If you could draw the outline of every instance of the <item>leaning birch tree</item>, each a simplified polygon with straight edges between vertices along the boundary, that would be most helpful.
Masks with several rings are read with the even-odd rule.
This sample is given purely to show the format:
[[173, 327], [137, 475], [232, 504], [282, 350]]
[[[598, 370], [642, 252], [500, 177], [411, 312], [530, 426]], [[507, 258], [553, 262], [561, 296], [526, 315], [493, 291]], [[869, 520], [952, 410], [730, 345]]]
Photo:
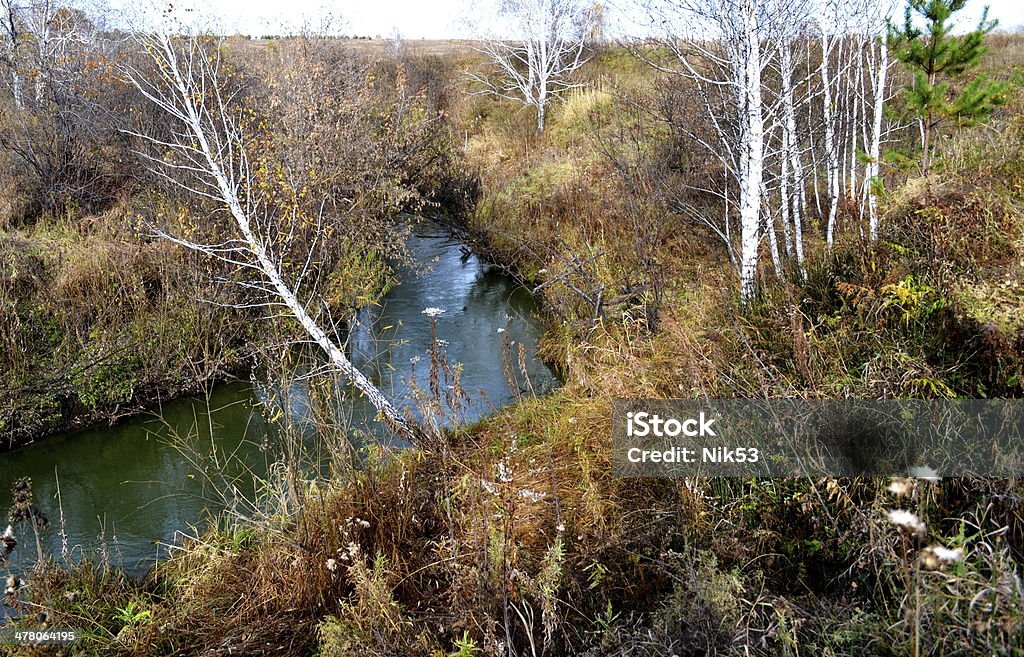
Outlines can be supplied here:
[[247, 151], [248, 143], [221, 85], [219, 49], [212, 53], [201, 46], [197, 38], [175, 37], [165, 33], [138, 37], [154, 66], [153, 80], [138, 68], [129, 67], [126, 72], [129, 82], [153, 105], [172, 119], [175, 126], [169, 135], [133, 134], [166, 156], [160, 157], [142, 152], [155, 174], [195, 197], [212, 201], [229, 214], [229, 237], [216, 243], [200, 241], [162, 229], [153, 229], [159, 237], [219, 261], [247, 276], [238, 283], [259, 297], [251, 306], [265, 307], [292, 316], [330, 361], [331, 365], [369, 400], [385, 423], [409, 440], [418, 441], [422, 433], [349, 359], [311, 310], [317, 299], [300, 297], [304, 280], [314, 266], [312, 252], [295, 274], [285, 261], [293, 232], [281, 228], [282, 217], [272, 215], [258, 199], [256, 174]]
[[592, 35], [591, 27], [595, 18], [593, 4], [579, 0], [502, 0], [498, 14], [509, 33], [500, 35], [488, 34], [479, 39], [476, 46], [500, 72], [497, 80], [481, 74], [471, 74], [472, 79], [482, 83], [485, 92], [534, 107], [536, 111], [536, 128], [538, 133], [543, 132], [548, 103], [563, 92], [576, 86], [571, 80], [571, 75], [585, 63], [585, 44]]

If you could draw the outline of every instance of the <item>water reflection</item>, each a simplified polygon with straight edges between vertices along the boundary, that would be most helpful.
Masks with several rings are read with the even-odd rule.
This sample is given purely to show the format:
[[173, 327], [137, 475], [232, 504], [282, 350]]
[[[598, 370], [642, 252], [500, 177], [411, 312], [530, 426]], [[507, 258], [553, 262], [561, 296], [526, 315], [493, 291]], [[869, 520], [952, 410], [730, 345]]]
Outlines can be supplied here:
[[[167, 552], [165, 544], [204, 520], [204, 514], [224, 507], [208, 478], [218, 479], [220, 472], [202, 472], [208, 461], [198, 464], [167, 444], [168, 435], [187, 436], [198, 454], [235, 453], [239, 458], [235, 475], [247, 468], [263, 474], [274, 457], [276, 439], [252, 404], [276, 395], [273, 387], [234, 383], [215, 387], [208, 399], [181, 399], [165, 405], [158, 420], [150, 416], [131, 419], [115, 426], [54, 437], [0, 456], [0, 487], [6, 488], [20, 476], [32, 477], [36, 503], [51, 518], [44, 545], [51, 554], [60, 555], [60, 510], [75, 557], [93, 555], [105, 545], [113, 561], [137, 573]], [[518, 345], [525, 345], [527, 375], [539, 393], [556, 385], [554, 374], [534, 356], [541, 328], [535, 318], [538, 308], [536, 300], [507, 276], [489, 269], [474, 256], [465, 257], [459, 243], [433, 224], [419, 224], [409, 242], [410, 262], [397, 267], [402, 282], [387, 295], [381, 305], [361, 312], [350, 333], [348, 347], [353, 361], [403, 404], [410, 403], [413, 386], [428, 389], [431, 319], [422, 311], [429, 307], [445, 309], [437, 320], [437, 337], [445, 341], [448, 361], [462, 364], [462, 387], [472, 396], [465, 419], [473, 420], [513, 399], [503, 368], [506, 344], [512, 345], [514, 362], [518, 362]], [[304, 380], [289, 383], [286, 397], [292, 417], [305, 418], [316, 412], [317, 404]], [[362, 399], [348, 400], [342, 410], [357, 427], [373, 418], [373, 410]], [[26, 567], [34, 552], [34, 541], [24, 530], [11, 567]]]

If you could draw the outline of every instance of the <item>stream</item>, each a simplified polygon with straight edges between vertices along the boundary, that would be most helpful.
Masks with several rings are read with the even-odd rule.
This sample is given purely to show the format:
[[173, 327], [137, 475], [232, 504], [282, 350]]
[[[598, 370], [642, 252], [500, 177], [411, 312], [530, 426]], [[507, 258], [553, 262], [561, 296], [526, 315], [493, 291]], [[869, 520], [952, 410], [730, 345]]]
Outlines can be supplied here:
[[[187, 436], [198, 452], [230, 453], [261, 476], [272, 459], [279, 436], [255, 406], [279, 397], [272, 386], [235, 382], [216, 386], [205, 398], [183, 398], [164, 404], [159, 413], [134, 417], [111, 426], [54, 436], [0, 456], [0, 499], [9, 501], [8, 489], [15, 478], [31, 476], [35, 502], [51, 521], [41, 535], [44, 550], [58, 559], [62, 553], [61, 524], [72, 558], [104, 558], [136, 575], [167, 555], [168, 547], [183, 533], [191, 534], [224, 505], [203, 476], [200, 463], [169, 443], [170, 436]], [[445, 311], [436, 317], [436, 334], [450, 364], [462, 364], [461, 385], [471, 398], [461, 415], [470, 422], [515, 400], [504, 368], [509, 354], [521, 384], [541, 395], [558, 385], [557, 377], [535, 354], [541, 333], [539, 301], [511, 277], [482, 263], [439, 225], [423, 222], [416, 225], [408, 243], [410, 262], [395, 265], [400, 281], [377, 305], [360, 312], [350, 330], [347, 351], [354, 362], [401, 406], [410, 405], [414, 387], [429, 389], [431, 318], [422, 311], [430, 307]], [[373, 411], [363, 399], [348, 393], [340, 409], [353, 427], [372, 425]], [[288, 383], [287, 405], [301, 423], [304, 412], [312, 407], [309, 385], [300, 378]], [[18, 533], [19, 546], [11, 556], [12, 571], [27, 569], [36, 555], [35, 539], [26, 525]], [[523, 364], [530, 383], [519, 371]]]

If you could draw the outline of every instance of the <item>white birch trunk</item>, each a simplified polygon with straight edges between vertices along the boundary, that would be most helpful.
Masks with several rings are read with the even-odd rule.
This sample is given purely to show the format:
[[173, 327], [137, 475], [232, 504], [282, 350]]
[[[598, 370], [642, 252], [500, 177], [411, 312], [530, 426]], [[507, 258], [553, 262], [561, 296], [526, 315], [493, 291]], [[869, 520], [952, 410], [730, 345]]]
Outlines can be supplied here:
[[880, 174], [880, 147], [882, 136], [885, 94], [889, 64], [887, 48], [884, 43], [879, 43], [880, 56], [877, 70], [874, 77], [872, 129], [869, 152], [868, 177], [869, 236], [872, 241], [878, 240], [878, 202], [876, 190], [876, 181]]
[[[782, 43], [780, 60], [783, 109], [783, 204], [789, 203], [790, 214], [792, 219], [794, 247], [798, 265], [802, 268], [804, 260], [802, 229], [802, 215], [806, 206], [806, 181], [799, 149], [799, 137], [797, 126], [792, 77], [794, 67], [788, 43]], [[793, 191], [791, 201], [788, 192], [787, 181], [790, 170], [792, 175]]]
[[788, 154], [789, 146], [789, 135], [784, 129], [782, 135], [782, 145], [783, 151], [780, 164], [780, 191], [779, 200], [780, 222], [783, 232], [785, 247], [787, 258], [792, 258], [794, 254], [793, 232], [790, 221], [790, 204], [789, 179], [790, 175]]
[[857, 175], [858, 169], [856, 157], [858, 140], [858, 129], [862, 124], [862, 117], [860, 97], [860, 86], [858, 85], [857, 89], [853, 96], [853, 106], [850, 118], [849, 128], [848, 149], [847, 157], [848, 163], [848, 176], [846, 192], [848, 197], [853, 198], [857, 189]]
[[[809, 144], [810, 164], [812, 184], [815, 206], [815, 210], [818, 217], [822, 216], [822, 208], [819, 177], [820, 175], [820, 167], [818, 159], [818, 148], [815, 142], [815, 130], [812, 129], [807, 132]], [[812, 39], [807, 39], [805, 54], [808, 70], [810, 70], [811, 62]], [[812, 102], [808, 108], [809, 114], [813, 112], [814, 106]], [[813, 126], [813, 115], [809, 121]]]
[[836, 140], [835, 111], [832, 84], [830, 77], [829, 62], [833, 45], [829, 36], [825, 34], [821, 37], [822, 45], [822, 58], [819, 71], [822, 84], [823, 102], [824, 144], [825, 149], [828, 210], [826, 232], [826, 244], [830, 249], [834, 242], [834, 233], [838, 212], [839, 190], [840, 160]]
[[12, 80], [12, 91], [15, 107], [20, 110], [24, 108], [23, 80], [21, 75], [16, 70], [11, 72]]
[[853, 82], [853, 89], [850, 94], [853, 100], [853, 108], [849, 128], [848, 149], [849, 173], [847, 195], [849, 199], [858, 199], [859, 213], [859, 219], [863, 220], [864, 210], [858, 191], [858, 174], [860, 170], [857, 160], [858, 145], [862, 139], [867, 119], [867, 96], [865, 88], [864, 71], [864, 41], [859, 41], [854, 44], [857, 53], [856, 64], [856, 77]]
[[761, 89], [761, 65], [759, 32], [757, 28], [757, 10], [753, 0], [744, 0], [742, 7], [743, 45], [744, 55], [742, 81], [740, 92], [744, 113], [742, 153], [742, 174], [740, 194], [741, 246], [741, 298], [743, 302], [750, 301], [755, 291], [761, 223], [760, 207], [763, 172], [764, 140]]
[[773, 267], [777, 276], [781, 278], [784, 272], [778, 241], [774, 218], [771, 214], [766, 213], [764, 216], [768, 237], [770, 253], [772, 259]]
[[536, 130], [538, 134], [543, 132], [545, 125], [545, 114], [547, 99], [542, 85], [542, 88], [536, 105], [537, 111], [537, 121]]

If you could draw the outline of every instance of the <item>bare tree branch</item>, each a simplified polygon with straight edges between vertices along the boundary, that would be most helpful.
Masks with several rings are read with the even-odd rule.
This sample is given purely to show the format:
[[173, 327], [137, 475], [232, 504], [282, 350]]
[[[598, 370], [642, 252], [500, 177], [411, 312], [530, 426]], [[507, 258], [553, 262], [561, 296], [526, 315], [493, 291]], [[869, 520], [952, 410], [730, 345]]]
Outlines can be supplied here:
[[[369, 379], [352, 364], [340, 348], [307, 310], [308, 303], [303, 303], [285, 280], [281, 265], [282, 256], [274, 256], [272, 248], [276, 241], [292, 239], [290, 234], [276, 236], [272, 229], [281, 218], [259, 214], [250, 191], [255, 183], [249, 163], [246, 141], [229, 109], [231, 100], [221, 92], [219, 48], [204, 49], [197, 38], [172, 37], [165, 32], [138, 38], [156, 66], [158, 80], [149, 80], [136, 69], [126, 70], [127, 78], [146, 98], [181, 124], [184, 130], [173, 136], [174, 141], [158, 139], [142, 133], [135, 133], [153, 145], [167, 149], [184, 158], [190, 165], [173, 165], [153, 156], [149, 158], [158, 173], [196, 196], [215, 199], [229, 211], [236, 237], [214, 244], [199, 243], [158, 229], [157, 236], [240, 269], [256, 273], [260, 280], [242, 286], [267, 294], [269, 300], [243, 307], [284, 307], [325, 354], [334, 368], [367, 397], [387, 424], [408, 439], [417, 441], [422, 437], [420, 428], [403, 415]], [[309, 266], [308, 258], [298, 281], [305, 276]]]

